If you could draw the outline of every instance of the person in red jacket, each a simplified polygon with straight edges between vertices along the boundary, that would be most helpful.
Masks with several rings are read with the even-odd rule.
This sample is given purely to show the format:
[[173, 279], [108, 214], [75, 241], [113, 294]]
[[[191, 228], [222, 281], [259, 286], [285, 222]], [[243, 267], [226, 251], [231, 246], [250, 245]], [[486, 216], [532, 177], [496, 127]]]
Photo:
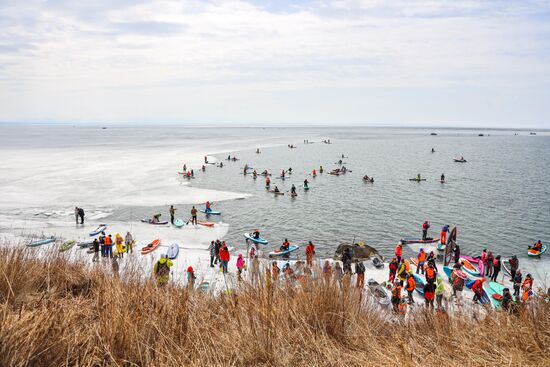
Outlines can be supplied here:
[[230, 258], [229, 250], [228, 250], [227, 246], [224, 241], [222, 244], [222, 246], [219, 251], [219, 255], [221, 262], [222, 271], [225, 275], [228, 271], [228, 265]]
[[479, 300], [480, 302], [483, 292], [483, 284], [486, 280], [485, 278], [481, 278], [481, 279], [476, 280], [472, 286], [471, 290], [474, 292], [474, 296], [473, 299], [474, 303], [478, 303]]
[[396, 258], [393, 258], [389, 265], [389, 281], [390, 283], [394, 281], [398, 267], [398, 263]]
[[308, 244], [305, 249], [306, 257], [306, 263], [308, 267], [312, 267], [313, 263], [313, 257], [315, 253], [315, 247], [311, 240]]
[[413, 295], [414, 291], [416, 288], [416, 282], [412, 273], [409, 273], [406, 282], [406, 289], [408, 293], [408, 296], [409, 304], [413, 304], [414, 302]]
[[403, 251], [401, 242], [399, 242], [396, 246], [395, 250], [395, 254], [397, 259], [398, 264], [399, 263], [401, 262], [402, 254]]
[[424, 240], [424, 242], [427, 238], [428, 229], [430, 228], [430, 225], [428, 220], [426, 220], [422, 225], [422, 240]]
[[434, 309], [434, 304], [436, 285], [433, 283], [426, 283], [424, 287], [424, 296], [427, 309], [428, 308]]

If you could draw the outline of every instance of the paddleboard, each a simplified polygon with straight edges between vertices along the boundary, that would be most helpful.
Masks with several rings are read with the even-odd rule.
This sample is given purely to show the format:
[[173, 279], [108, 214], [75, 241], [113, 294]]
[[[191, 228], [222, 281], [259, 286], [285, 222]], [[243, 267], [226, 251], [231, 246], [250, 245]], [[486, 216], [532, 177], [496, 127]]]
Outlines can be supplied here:
[[421, 294], [424, 295], [424, 291], [423, 289], [425, 284], [422, 278], [417, 274], [413, 274], [414, 279], [416, 283], [416, 291]]
[[207, 211], [206, 209], [200, 209], [200, 213], [201, 212], [207, 215], [221, 215], [222, 213], [218, 211], [210, 210]]
[[102, 232], [106, 230], [107, 226], [104, 224], [100, 224], [95, 230], [89, 233], [89, 236], [93, 237], [94, 236], [98, 235]]
[[203, 226], [210, 227], [214, 227], [214, 223], [202, 221], [197, 221], [197, 224]]
[[426, 181], [426, 179], [420, 179], [420, 180], [415, 178], [411, 178], [411, 179], [408, 180], [410, 181], [414, 181], [418, 182], [422, 181]]
[[150, 219], [142, 219], [141, 222], [146, 223], [153, 225], [164, 225], [168, 224], [168, 221], [164, 221], [154, 222]]
[[483, 289], [486, 292], [489, 299], [492, 307], [496, 310], [501, 310], [501, 302], [494, 296], [497, 295], [498, 297], [498, 293], [496, 293], [491, 287], [487, 287]]
[[274, 194], [275, 195], [284, 195], [284, 193], [282, 192], [276, 192], [272, 190], [269, 190], [269, 192]]
[[175, 244], [171, 244], [167, 252], [167, 257], [170, 259], [174, 259], [178, 256], [180, 248], [179, 247], [177, 243], [173, 243]]
[[64, 252], [68, 250], [73, 247], [76, 243], [76, 241], [74, 240], [69, 240], [65, 242], [59, 247], [59, 252]]
[[55, 241], [55, 237], [51, 236], [53, 237], [38, 240], [34, 240], [28, 243], [27, 246], [32, 247], [34, 247], [51, 243]]
[[247, 239], [251, 241], [256, 243], [265, 245], [268, 244], [268, 241], [261, 237], [257, 238], [255, 238], [249, 233], [245, 233], [244, 236]]
[[462, 163], [466, 163], [468, 161], [466, 160], [454, 159], [454, 162]]
[[174, 225], [179, 228], [183, 227], [185, 224], [185, 222], [181, 219], [179, 218], [174, 221]]
[[[499, 283], [495, 282], [489, 282], [488, 286], [496, 293], [502, 296], [504, 292], [504, 289], [507, 288], [510, 290], [510, 287], [506, 287]], [[511, 291], [512, 300], [515, 301], [516, 299], [516, 298]]]
[[422, 238], [407, 237], [405, 237], [400, 240], [402, 244], [424, 243], [434, 243], [439, 241], [439, 239], [433, 238], [428, 238], [425, 240], [420, 239]]
[[144, 255], [149, 253], [157, 249], [161, 242], [161, 240], [160, 239], [156, 239], [141, 249], [141, 254]]
[[299, 246], [295, 245], [290, 245], [288, 249], [288, 250], [282, 251], [279, 249], [276, 250], [268, 253], [269, 257], [282, 256], [290, 253], [299, 249]]
[[77, 246], [81, 248], [85, 248], [93, 245], [93, 240], [89, 240], [91, 241], [85, 241], [77, 242], [76, 245]]

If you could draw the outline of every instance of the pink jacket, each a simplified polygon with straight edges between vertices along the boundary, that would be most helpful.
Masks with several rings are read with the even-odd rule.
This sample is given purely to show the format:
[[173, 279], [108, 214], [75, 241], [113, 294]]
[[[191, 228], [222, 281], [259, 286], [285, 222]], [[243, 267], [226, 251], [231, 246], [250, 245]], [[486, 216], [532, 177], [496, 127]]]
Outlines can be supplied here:
[[237, 268], [240, 269], [244, 268], [245, 264], [245, 262], [241, 254], [239, 254], [238, 257], [236, 264]]

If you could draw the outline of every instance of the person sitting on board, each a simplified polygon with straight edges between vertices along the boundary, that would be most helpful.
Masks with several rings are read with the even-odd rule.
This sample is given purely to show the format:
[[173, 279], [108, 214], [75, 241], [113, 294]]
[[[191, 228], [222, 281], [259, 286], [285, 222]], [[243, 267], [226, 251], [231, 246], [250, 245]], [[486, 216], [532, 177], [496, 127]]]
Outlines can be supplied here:
[[539, 241], [538, 241], [533, 245], [531, 249], [535, 251], [540, 252], [542, 249], [542, 243], [540, 239]]
[[445, 177], [444, 173], [442, 173], [440, 179], [440, 181], [443, 181], [441, 182], [445, 181]]
[[309, 183], [307, 179], [305, 179], [303, 184], [306, 189], [308, 188], [308, 183]]
[[286, 251], [289, 249], [290, 244], [288, 240], [288, 239], [285, 238], [285, 239], [281, 247], [280, 246], [280, 250], [281, 252]]
[[276, 193], [279, 193], [280, 191], [276, 185], [273, 191]]
[[265, 169], [262, 173], [262, 175], [267, 176], [268, 175], [268, 171], [266, 170]]
[[257, 228], [253, 233], [253, 238], [255, 239], [259, 239], [260, 237], [260, 232]]
[[297, 195], [296, 192], [296, 188], [294, 184], [293, 184], [291, 188], [291, 194], [293, 195]]
[[418, 274], [420, 270], [423, 275], [424, 273], [424, 268], [425, 262], [427, 258], [427, 255], [423, 248], [420, 248], [417, 258], [418, 263], [417, 264], [417, 268], [416, 273]]
[[152, 219], [151, 218], [151, 223], [159, 223], [160, 221], [161, 214], [158, 214], [154, 215]]
[[[422, 225], [422, 240], [426, 242], [428, 230], [430, 228], [430, 224], [428, 220], [425, 220], [423, 224]], [[420, 174], [417, 176], [419, 177], [418, 180], [420, 180]]]
[[481, 299], [483, 292], [483, 283], [487, 280], [484, 278], [480, 278], [482, 279], [477, 279], [472, 286], [471, 289], [474, 293], [473, 301], [477, 304]]

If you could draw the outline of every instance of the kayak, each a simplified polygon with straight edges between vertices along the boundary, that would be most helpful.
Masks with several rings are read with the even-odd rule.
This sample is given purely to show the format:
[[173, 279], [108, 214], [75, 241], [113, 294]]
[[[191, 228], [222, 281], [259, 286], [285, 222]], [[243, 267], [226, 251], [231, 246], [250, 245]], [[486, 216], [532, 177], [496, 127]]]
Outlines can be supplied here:
[[156, 239], [141, 249], [141, 254], [144, 255], [149, 253], [157, 249], [159, 246], [161, 242], [161, 240], [160, 239]]
[[102, 232], [106, 230], [107, 226], [104, 224], [100, 224], [95, 230], [89, 233], [89, 236], [93, 237], [94, 236], [98, 235]]
[[262, 238], [263, 237], [255, 238], [249, 233], [244, 233], [244, 236], [246, 239], [256, 243], [265, 245], [268, 244], [268, 241]]
[[283, 251], [282, 251], [279, 249], [278, 249], [268, 253], [269, 257], [280, 256], [286, 255], [290, 253], [299, 249], [299, 246], [295, 245], [290, 245], [288, 249]]
[[391, 300], [386, 291], [380, 284], [373, 279], [369, 279], [367, 282], [367, 285], [371, 294], [372, 294], [378, 303], [383, 306], [387, 306], [389, 305]]
[[425, 240], [420, 239], [422, 238], [407, 237], [405, 237], [400, 240], [402, 244], [424, 243], [434, 243], [439, 241], [439, 239], [432, 238], [428, 238]]
[[454, 159], [454, 162], [462, 163], [466, 163], [467, 161], [464, 159]]
[[418, 259], [416, 258], [412, 258], [412, 256], [409, 260], [410, 263], [417, 267], [418, 267]]
[[481, 275], [477, 269], [466, 259], [464, 258], [460, 258], [459, 262], [462, 264], [462, 268], [465, 273], [473, 277], [481, 277]]
[[477, 264], [479, 271], [480, 275], [484, 274], [484, 263], [482, 262], [480, 257], [471, 257], [466, 255], [462, 255], [461, 258], [468, 260], [469, 262], [473, 264]]
[[[489, 285], [488, 285], [493, 291], [501, 296], [502, 296], [505, 288], [508, 288], [499, 283], [495, 282], [489, 282]], [[516, 298], [512, 293], [512, 300], [515, 301], [516, 299]]]
[[495, 293], [494, 289], [488, 286], [489, 287], [484, 288], [485, 293], [486, 292], [489, 299], [492, 307], [496, 310], [501, 310], [501, 304], [500, 299], [501, 299], [500, 295], [496, 292]]
[[510, 265], [509, 260], [503, 260], [502, 263], [502, 267], [507, 275], [511, 277], [511, 269]]
[[197, 224], [203, 226], [209, 227], [213, 227], [214, 225], [214, 223], [202, 221], [197, 221]]
[[88, 247], [93, 245], [93, 241], [91, 240], [89, 241], [85, 241], [77, 242], [76, 245], [77, 246], [81, 248], [83, 248]]
[[424, 179], [420, 178], [422, 179], [412, 178], [408, 180], [411, 181], [416, 181], [414, 182], [426, 181], [426, 179]]
[[153, 225], [164, 225], [168, 224], [168, 221], [165, 221], [153, 222], [152, 219], [142, 219], [141, 222], [147, 223]]
[[31, 242], [27, 244], [27, 246], [32, 247], [34, 247], [51, 243], [55, 241], [55, 237], [51, 236], [53, 237], [37, 240], [31, 241]]
[[174, 221], [174, 225], [179, 228], [183, 227], [185, 224], [185, 222], [181, 219], [179, 218]]
[[541, 249], [541, 251], [537, 251], [530, 249], [528, 249], [527, 254], [530, 257], [539, 257], [547, 250], [547, 246], [545, 245], [543, 245]]
[[200, 212], [205, 213], [207, 215], [221, 215], [222, 213], [218, 211], [202, 209], [200, 209]]
[[416, 283], [416, 291], [421, 294], [424, 295], [424, 282], [420, 276], [416, 274], [413, 274], [414, 279]]
[[69, 240], [65, 242], [59, 247], [59, 251], [62, 252], [64, 252], [68, 250], [73, 247], [76, 243], [76, 241], [74, 240]]
[[178, 256], [179, 252], [179, 247], [177, 243], [175, 243], [169, 246], [171, 247], [168, 248], [167, 255], [168, 259], [174, 259]]

